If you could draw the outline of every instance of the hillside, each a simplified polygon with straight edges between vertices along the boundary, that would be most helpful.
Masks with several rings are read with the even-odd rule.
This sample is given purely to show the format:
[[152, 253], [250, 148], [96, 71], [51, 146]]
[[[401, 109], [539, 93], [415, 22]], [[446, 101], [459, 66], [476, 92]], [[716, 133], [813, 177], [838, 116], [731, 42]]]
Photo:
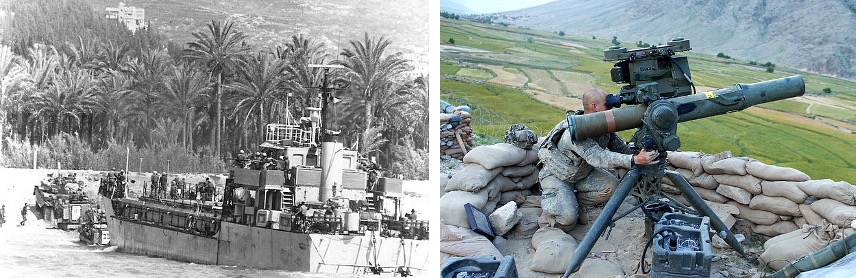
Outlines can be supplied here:
[[[609, 73], [612, 63], [602, 61], [602, 50], [609, 46], [607, 41], [571, 36], [560, 36], [547, 32], [489, 25], [465, 21], [441, 19], [441, 98], [456, 105], [467, 104], [473, 107], [473, 127], [482, 143], [491, 143], [502, 137], [510, 124], [524, 123], [543, 137], [564, 115], [565, 110], [581, 108], [580, 96], [587, 88], [599, 88], [613, 94], [620, 88], [610, 80]], [[798, 74], [803, 75], [806, 83], [807, 96], [765, 104], [744, 111], [678, 124], [683, 150], [716, 153], [729, 150], [736, 156], [749, 156], [771, 164], [799, 169], [815, 179], [826, 178], [856, 182], [856, 164], [852, 160], [856, 143], [856, 82], [780, 67], [772, 74], [745, 61], [725, 59], [690, 51], [688, 55], [692, 75], [699, 92], [729, 86], [735, 83], [753, 83]], [[831, 94], [822, 94], [822, 88], [834, 88]], [[628, 139], [632, 132], [621, 132], [623, 138]], [[454, 46], [448, 43], [450, 38], [455, 41]], [[700, 44], [692, 41], [694, 49]]]
[[[146, 18], [158, 31], [174, 41], [182, 43], [195, 40], [192, 36], [193, 31], [204, 30], [206, 24], [213, 20], [232, 20], [236, 22], [236, 27], [249, 36], [251, 42], [258, 45], [274, 47], [283, 44], [296, 34], [301, 33], [322, 39], [332, 49], [348, 47], [348, 40], [362, 39], [366, 32], [372, 36], [385, 36], [392, 39], [391, 53], [397, 52], [412, 53], [407, 57], [417, 62], [427, 75], [428, 31], [428, 2], [419, 0], [393, 1], [370, 0], [366, 1], [347, 0], [319, 1], [290, 0], [284, 1], [263, 1], [259, 0], [241, 1], [169, 0], [139, 0], [137, 1], [124, 1], [126, 5], [145, 9]], [[107, 7], [117, 7], [119, 0], [92, 0], [93, 7], [102, 11]]]
[[563, 31], [569, 34], [611, 40], [614, 35], [626, 46], [632, 46], [639, 40], [653, 44], [661, 43], [678, 36], [691, 37], [696, 51], [713, 55], [722, 52], [734, 58], [772, 63], [856, 80], [856, 45], [852, 44], [856, 37], [856, 0], [806, 0], [770, 1], [762, 0], [736, 1], [716, 0], [712, 1], [658, 0], [643, 0], [639, 1], [621, 0], [588, 1], [582, 0], [560, 0], [554, 2], [526, 9], [498, 14], [496, 21], [506, 22], [516, 26], [549, 31]]
[[477, 12], [468, 7], [464, 5], [451, 0], [440, 0], [440, 10], [443, 11], [458, 14], [476, 14]]

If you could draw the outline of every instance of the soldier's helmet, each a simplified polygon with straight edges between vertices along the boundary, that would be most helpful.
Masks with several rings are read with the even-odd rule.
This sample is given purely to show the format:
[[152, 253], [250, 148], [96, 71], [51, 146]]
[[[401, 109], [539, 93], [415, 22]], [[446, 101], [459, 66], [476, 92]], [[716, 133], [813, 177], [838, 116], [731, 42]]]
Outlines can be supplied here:
[[538, 139], [536, 134], [529, 128], [522, 124], [513, 124], [506, 133], [504, 140], [505, 143], [511, 144], [520, 148], [530, 150], [533, 145], [537, 143]]

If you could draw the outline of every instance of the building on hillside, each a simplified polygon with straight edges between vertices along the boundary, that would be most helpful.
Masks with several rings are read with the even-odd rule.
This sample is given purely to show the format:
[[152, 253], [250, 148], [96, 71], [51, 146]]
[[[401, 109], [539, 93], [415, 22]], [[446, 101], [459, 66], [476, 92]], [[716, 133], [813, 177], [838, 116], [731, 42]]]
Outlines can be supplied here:
[[115, 19], [125, 24], [131, 31], [135, 31], [139, 29], [144, 29], [148, 27], [148, 24], [145, 20], [145, 10], [142, 8], [138, 8], [131, 6], [125, 6], [125, 3], [120, 2], [118, 7], [106, 7], [106, 18], [111, 19]]

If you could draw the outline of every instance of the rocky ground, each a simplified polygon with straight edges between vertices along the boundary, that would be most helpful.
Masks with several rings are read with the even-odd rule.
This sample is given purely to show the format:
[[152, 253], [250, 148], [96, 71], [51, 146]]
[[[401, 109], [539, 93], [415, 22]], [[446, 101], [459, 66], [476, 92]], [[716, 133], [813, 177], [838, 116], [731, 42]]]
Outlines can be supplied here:
[[[637, 270], [640, 258], [646, 241], [644, 228], [645, 224], [644, 216], [640, 209], [617, 221], [609, 234], [609, 238], [602, 236], [592, 250], [597, 256], [602, 256], [620, 265], [627, 276], [642, 272]], [[767, 238], [752, 233], [747, 221], [738, 221], [732, 232], [744, 234], [747, 239], [743, 243], [746, 253], [750, 256], [749, 260], [743, 258], [727, 245], [722, 247], [714, 247], [710, 277], [762, 277], [758, 267], [757, 258], [763, 251], [763, 243]], [[496, 247], [504, 254], [514, 256], [519, 277], [560, 277], [562, 274], [546, 274], [529, 270], [531, 259], [535, 252], [531, 244], [531, 239], [508, 239], [505, 243]], [[602, 207], [585, 208], [584, 217], [588, 219], [587, 224], [578, 224], [573, 230], [565, 231], [579, 241], [583, 238], [593, 222], [600, 214], [603, 208]], [[455, 160], [441, 161], [441, 173], [447, 175], [455, 174], [462, 166], [462, 162]], [[628, 200], [618, 209], [619, 213], [629, 210], [636, 204]], [[650, 263], [651, 253], [650, 248], [646, 256], [646, 261]]]

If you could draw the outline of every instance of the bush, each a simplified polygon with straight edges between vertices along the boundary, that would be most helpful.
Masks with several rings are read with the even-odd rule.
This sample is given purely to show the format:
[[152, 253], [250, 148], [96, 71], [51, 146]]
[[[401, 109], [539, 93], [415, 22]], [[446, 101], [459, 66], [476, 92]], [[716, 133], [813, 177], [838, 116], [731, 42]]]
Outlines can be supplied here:
[[611, 42], [614, 45], [619, 45], [621, 44], [620, 41], [617, 40], [617, 36], [613, 36], [613, 38]]
[[768, 66], [766, 70], [766, 72], [770, 73], [774, 73], [774, 71], [775, 71], [773, 66]]
[[596, 36], [592, 36], [592, 40], [596, 40]]
[[727, 55], [722, 52], [719, 52], [717, 55], [717, 57], [728, 59], [732, 58], [731, 57]]
[[757, 65], [757, 62], [755, 61], [749, 61], [749, 64], [752, 65]]
[[449, 44], [455, 44], [455, 40], [454, 39], [450, 37], [448, 41]]
[[33, 153], [37, 153], [37, 167], [44, 168], [57, 168], [57, 162], [62, 169], [91, 170], [125, 169], [126, 155], [130, 151], [128, 158], [130, 171], [140, 171], [140, 160], [142, 157], [142, 171], [166, 171], [168, 160], [170, 164], [170, 172], [195, 173], [202, 173], [225, 172], [225, 163], [216, 157], [203, 154], [206, 152], [194, 153], [178, 145], [169, 145], [156, 148], [149, 148], [139, 149], [131, 143], [121, 143], [114, 141], [108, 142], [107, 148], [97, 151], [93, 151], [88, 143], [69, 134], [64, 133], [53, 136], [43, 145], [33, 145], [26, 142], [12, 140], [8, 138], [4, 141], [0, 155], [0, 166], [14, 168], [33, 168]]
[[560, 36], [565, 36], [565, 32], [563, 31], [559, 31], [558, 34]]
[[822, 90], [825, 94], [830, 94], [832, 93], [832, 89], [828, 87], [827, 87]]

